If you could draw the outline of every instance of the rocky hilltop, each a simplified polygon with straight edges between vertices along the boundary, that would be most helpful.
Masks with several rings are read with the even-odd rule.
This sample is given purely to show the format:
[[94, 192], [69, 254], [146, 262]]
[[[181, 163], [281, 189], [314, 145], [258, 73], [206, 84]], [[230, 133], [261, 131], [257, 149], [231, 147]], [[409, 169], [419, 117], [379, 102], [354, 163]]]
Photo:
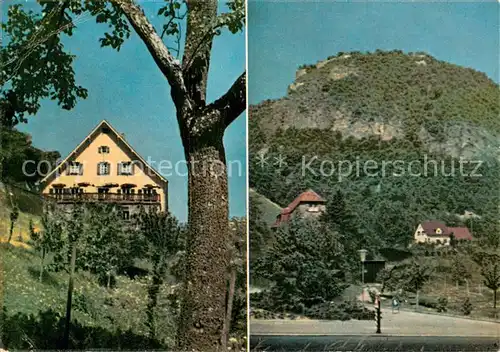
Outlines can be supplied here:
[[352, 137], [359, 139], [370, 136], [376, 136], [382, 140], [403, 139], [419, 140], [432, 152], [443, 152], [453, 156], [469, 157], [486, 154], [492, 155], [498, 152], [500, 129], [498, 85], [481, 72], [440, 61], [425, 53], [404, 53], [400, 51], [383, 52], [379, 51], [369, 54], [355, 53], [341, 53], [312, 65], [304, 65], [297, 70], [295, 80], [288, 88], [288, 95], [281, 99], [263, 102], [249, 108], [251, 131], [257, 143], [265, 142], [279, 130], [294, 129], [318, 129], [341, 133], [343, 138]]
[[[424, 53], [382, 52], [368, 53], [342, 53], [315, 64], [300, 67], [285, 97], [251, 106], [249, 110], [250, 187], [281, 207], [285, 206], [306, 189], [312, 188], [329, 202], [331, 208], [336, 206], [335, 194], [340, 191], [351, 214], [350, 220], [365, 238], [365, 246], [376, 248], [409, 245], [418, 222], [436, 218], [454, 226], [474, 227], [473, 236], [487, 236], [498, 232], [499, 219], [498, 206], [499, 202], [498, 183], [500, 172], [500, 148], [499, 86], [482, 73], [438, 60]], [[364, 171], [340, 175], [339, 165], [382, 165], [395, 161], [402, 162], [406, 170], [403, 174], [395, 171], [395, 163], [384, 172], [371, 175]], [[469, 164], [464, 173], [457, 171], [460, 157], [481, 162], [481, 167], [473, 171], [475, 164]], [[468, 220], [452, 214], [463, 214], [469, 210], [480, 216], [480, 220]], [[304, 161], [314, 157], [313, 172], [304, 169]], [[430, 173], [425, 174], [426, 160], [432, 160]], [[330, 165], [325, 174], [319, 174], [322, 165]], [[270, 215], [262, 208], [263, 217]], [[410, 172], [420, 171], [420, 177]]]

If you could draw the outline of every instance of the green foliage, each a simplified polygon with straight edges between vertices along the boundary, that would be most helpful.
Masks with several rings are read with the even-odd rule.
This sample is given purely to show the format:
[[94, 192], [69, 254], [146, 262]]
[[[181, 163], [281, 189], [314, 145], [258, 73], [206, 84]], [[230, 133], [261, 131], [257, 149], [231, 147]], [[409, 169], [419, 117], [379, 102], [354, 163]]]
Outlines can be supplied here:
[[10, 217], [11, 224], [14, 224], [17, 220], [19, 216], [19, 209], [16, 207], [15, 207], [11, 210]]
[[462, 309], [463, 314], [467, 316], [471, 314], [473, 307], [471, 302], [469, 298], [470, 297], [466, 297], [462, 304], [461, 311]]
[[388, 271], [384, 271], [383, 276], [385, 287], [393, 291], [401, 289], [406, 291], [415, 293], [422, 289], [425, 283], [430, 279], [434, 273], [434, 268], [432, 264], [430, 264], [424, 260], [410, 259], [397, 264]]
[[146, 212], [143, 207], [137, 219], [137, 229], [138, 245], [134, 248], [140, 252], [151, 262], [153, 266], [151, 283], [148, 287], [148, 303], [146, 311], [150, 337], [154, 339], [157, 335], [157, 328], [158, 315], [155, 311], [158, 304], [158, 297], [161, 286], [166, 278], [170, 258], [184, 248], [184, 243], [185, 233], [175, 217], [168, 213]]
[[[249, 227], [250, 251], [249, 256], [250, 270], [253, 270], [253, 266], [256, 261], [262, 254], [265, 248], [270, 242], [272, 239], [272, 232], [268, 223], [263, 219], [264, 214], [262, 209], [263, 205], [257, 194], [253, 192], [250, 192], [249, 213]], [[276, 209], [277, 212], [280, 209]], [[276, 213], [271, 215], [277, 215]]]
[[302, 312], [305, 308], [321, 303], [331, 301], [339, 295], [345, 287], [343, 282], [344, 278], [345, 259], [343, 256], [342, 247], [337, 233], [330, 230], [314, 220], [303, 220], [297, 219], [288, 226], [280, 228], [275, 235], [275, 239], [271, 247], [267, 248], [265, 252], [254, 266], [254, 274], [270, 281], [272, 285], [269, 291], [269, 307], [276, 311]]
[[312, 319], [327, 320], [341, 320], [343, 321], [352, 319], [359, 320], [375, 320], [375, 312], [369, 309], [357, 301], [345, 301], [340, 303], [330, 302], [321, 303], [305, 310], [305, 316]]
[[439, 297], [437, 303], [437, 312], [445, 312], [447, 311], [448, 301], [446, 297]]
[[465, 281], [471, 279], [472, 275], [470, 268], [471, 262], [467, 260], [465, 256], [456, 255], [452, 260], [451, 269], [451, 273], [453, 282], [456, 282], [460, 284], [465, 283]]
[[[49, 152], [40, 150], [32, 145], [31, 138], [28, 134], [12, 129], [0, 128], [0, 139], [2, 143], [2, 148], [0, 148], [1, 174], [0, 176], [4, 181], [23, 184], [28, 183], [31, 187], [38, 181], [49, 171], [49, 166], [46, 162], [53, 166], [60, 156], [59, 152]], [[30, 161], [29, 163], [25, 164], [26, 161]], [[36, 167], [39, 167], [39, 173]], [[39, 162], [44, 161], [44, 163]]]
[[75, 106], [77, 98], [87, 98], [87, 90], [75, 84], [74, 72], [72, 68], [74, 56], [65, 51], [61, 39], [62, 35], [72, 36], [73, 27], [72, 20], [67, 14], [69, 2], [58, 3], [51, 1], [40, 1], [43, 10], [39, 13], [24, 10], [22, 4], [12, 4], [8, 6], [6, 22], [2, 23], [1, 28], [7, 39], [0, 52], [2, 67], [0, 71], [0, 84], [3, 88], [0, 100], [2, 111], [2, 125], [11, 127], [20, 122], [26, 122], [25, 114], [34, 115], [38, 110], [42, 99], [49, 98], [56, 101], [64, 109], [70, 110]]
[[[490, 238], [491, 243], [500, 242], [498, 234], [498, 194], [490, 190], [496, 189], [500, 172], [500, 163], [496, 157], [500, 128], [498, 116], [498, 85], [481, 73], [439, 61], [426, 54], [404, 54], [400, 51], [379, 52], [371, 54], [347, 53], [350, 57], [339, 55], [324, 64], [308, 68], [308, 72], [297, 78], [297, 83], [304, 83], [283, 99], [263, 102], [250, 108], [249, 131], [249, 149], [250, 186], [273, 202], [285, 206], [306, 189], [311, 188], [328, 200], [333, 221], [353, 223], [354, 230], [338, 232], [344, 236], [357, 229], [359, 237], [374, 254], [382, 248], [406, 248], [412, 241], [416, 226], [424, 220], [439, 219], [456, 226], [467, 226], [477, 238]], [[483, 161], [478, 171], [481, 177], [466, 176], [472, 171], [466, 167], [462, 175], [457, 171], [461, 156]], [[401, 175], [394, 164], [386, 164], [396, 161], [412, 166], [412, 173], [422, 176], [411, 176], [407, 170]], [[344, 169], [333, 169], [331, 174], [321, 175], [320, 170], [322, 164], [339, 166], [343, 162]], [[480, 215], [479, 219], [460, 219], [454, 214], [463, 214], [466, 209]], [[373, 176], [363, 170], [363, 165], [378, 164], [378, 172]], [[388, 138], [380, 138], [375, 130], [376, 124], [385, 126]], [[341, 191], [344, 203], [337, 206], [335, 199]], [[286, 165], [278, 165], [273, 161], [280, 157], [285, 159]], [[454, 166], [456, 171], [453, 178], [444, 175]], [[303, 167], [314, 157], [311, 167], [314, 173]], [[352, 172], [345, 176], [342, 172], [348, 171], [348, 162], [352, 167]], [[305, 106], [309, 112], [300, 113], [299, 106]], [[422, 60], [427, 61], [426, 65], [416, 64]], [[342, 208], [350, 210], [347, 216]], [[262, 154], [267, 162], [262, 163]]]
[[43, 278], [43, 273], [45, 266], [45, 258], [49, 253], [56, 252], [61, 248], [63, 239], [63, 229], [60, 216], [62, 215], [57, 210], [52, 203], [47, 203], [46, 208], [41, 218], [41, 224], [42, 228], [40, 232], [36, 232], [31, 219], [29, 224], [30, 234], [30, 238], [34, 246], [34, 249], [39, 252], [41, 260], [40, 265], [40, 282]]
[[131, 255], [132, 251], [130, 243], [130, 239], [122, 217], [121, 210], [114, 205], [102, 204], [87, 204], [84, 208], [79, 211], [83, 211], [82, 226], [78, 241], [77, 267], [95, 273], [100, 279], [104, 283], [109, 287], [111, 283], [111, 279], [120, 269], [130, 265], [132, 259]]
[[481, 274], [483, 277], [483, 281], [484, 285], [493, 291], [493, 308], [496, 308], [497, 302], [497, 292], [500, 288], [500, 253], [498, 252], [481, 251], [478, 255], [480, 262], [481, 270]]

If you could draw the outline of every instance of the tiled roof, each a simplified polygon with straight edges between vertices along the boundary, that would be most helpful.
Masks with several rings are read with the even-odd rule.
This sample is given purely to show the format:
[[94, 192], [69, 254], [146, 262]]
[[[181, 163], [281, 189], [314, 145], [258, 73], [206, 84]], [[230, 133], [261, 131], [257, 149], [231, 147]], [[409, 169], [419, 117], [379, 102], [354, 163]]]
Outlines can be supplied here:
[[[457, 240], [467, 239], [468, 240], [472, 240], [473, 236], [472, 235], [467, 227], [449, 227], [444, 223], [440, 221], [434, 221], [426, 221], [421, 224], [426, 235], [431, 236], [450, 236], [452, 233]], [[440, 228], [442, 232], [441, 234], [436, 233], [436, 229]]]
[[[422, 223], [422, 226], [424, 231], [427, 235], [431, 235], [446, 236], [450, 234], [447, 227], [445, 223], [438, 221], [432, 220], [434, 221], [427, 221]], [[436, 233], [436, 229], [441, 229], [442, 233], [440, 234]]]
[[324, 199], [311, 189], [309, 189], [302, 193], [291, 202], [286, 208], [282, 209], [281, 213], [277, 217], [276, 222], [271, 227], [277, 227], [283, 222], [289, 221], [290, 216], [298, 206], [302, 203], [327, 203]]
[[455, 239], [460, 240], [466, 239], [467, 240], [472, 240], [472, 236], [468, 228], [466, 227], [449, 227], [448, 229], [451, 235], [452, 233], [455, 238]]

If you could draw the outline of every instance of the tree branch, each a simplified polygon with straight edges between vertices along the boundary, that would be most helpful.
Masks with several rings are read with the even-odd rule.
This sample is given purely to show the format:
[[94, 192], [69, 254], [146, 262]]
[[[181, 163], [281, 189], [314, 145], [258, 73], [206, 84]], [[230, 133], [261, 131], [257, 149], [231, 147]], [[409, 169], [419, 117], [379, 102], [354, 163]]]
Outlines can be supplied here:
[[[201, 1], [187, 1], [188, 8], [186, 38], [182, 62], [183, 62], [183, 71], [186, 87], [190, 98], [199, 106], [206, 106], [206, 93], [208, 73], [210, 64], [213, 36], [205, 37], [206, 32], [212, 28], [213, 23], [217, 16], [218, 0], [205, 0]], [[185, 65], [189, 62], [189, 66]]]
[[229, 126], [241, 113], [245, 111], [246, 107], [246, 72], [243, 72], [236, 80], [228, 91], [224, 95], [214, 102], [208, 106], [208, 108], [220, 111], [225, 127]]
[[192, 108], [184, 80], [180, 63], [170, 53], [160, 37], [140, 7], [131, 0], [110, 0], [119, 6], [136, 32], [145, 44], [157, 65], [168, 81], [171, 87], [171, 93], [174, 103], [178, 109], [184, 107], [187, 102], [189, 108]]

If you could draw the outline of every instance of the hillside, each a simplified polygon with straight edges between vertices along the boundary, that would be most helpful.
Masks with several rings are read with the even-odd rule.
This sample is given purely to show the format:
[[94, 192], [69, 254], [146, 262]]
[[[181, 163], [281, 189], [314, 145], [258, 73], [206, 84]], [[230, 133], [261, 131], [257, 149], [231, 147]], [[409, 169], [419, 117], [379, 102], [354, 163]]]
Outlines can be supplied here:
[[31, 220], [35, 228], [39, 227], [40, 217], [43, 206], [43, 202], [40, 196], [34, 193], [22, 189], [22, 188], [7, 184], [0, 183], [0, 242], [7, 241], [10, 228], [10, 212], [15, 205], [19, 210], [19, 217], [16, 222], [14, 228], [12, 240], [14, 245], [19, 246], [25, 246], [29, 239], [29, 225]]
[[[295, 82], [289, 87], [287, 97], [265, 101], [249, 108], [250, 186], [271, 201], [285, 206], [305, 189], [311, 188], [330, 201], [334, 192], [341, 191], [358, 230], [366, 236], [367, 245], [376, 250], [385, 247], [406, 247], [417, 224], [423, 220], [440, 219], [452, 226], [472, 226], [471, 221], [452, 215], [472, 211], [482, 218], [473, 222], [473, 233], [477, 238], [498, 231], [498, 192], [491, 191], [498, 189], [500, 132], [498, 85], [482, 73], [438, 60], [424, 53], [405, 54], [400, 51], [384, 52], [369, 53], [342, 53], [313, 65], [302, 66], [297, 72]], [[468, 161], [459, 169], [460, 158]], [[263, 217], [272, 216], [263, 208]]]
[[378, 51], [373, 54], [350, 53], [346, 54], [341, 53], [312, 65], [304, 65], [297, 70], [295, 82], [289, 86], [287, 96], [279, 100], [269, 101], [250, 107], [252, 143], [264, 143], [280, 130], [295, 129], [317, 129], [340, 132], [343, 138], [352, 136], [358, 139], [365, 137], [378, 136], [385, 141], [401, 138], [415, 139], [422, 143], [431, 151], [443, 152], [456, 156], [470, 156], [487, 151], [498, 151], [500, 127], [498, 97], [498, 85], [482, 73], [438, 60], [424, 53], [414, 54], [404, 54], [400, 51], [384, 52]]
[[250, 188], [249, 191], [249, 198], [255, 199], [259, 202], [259, 206], [263, 214], [262, 219], [265, 223], [265, 224], [269, 226], [273, 224], [276, 220], [276, 216], [281, 212], [282, 208], [277, 204], [271, 201], [264, 196], [255, 191], [254, 189]]

